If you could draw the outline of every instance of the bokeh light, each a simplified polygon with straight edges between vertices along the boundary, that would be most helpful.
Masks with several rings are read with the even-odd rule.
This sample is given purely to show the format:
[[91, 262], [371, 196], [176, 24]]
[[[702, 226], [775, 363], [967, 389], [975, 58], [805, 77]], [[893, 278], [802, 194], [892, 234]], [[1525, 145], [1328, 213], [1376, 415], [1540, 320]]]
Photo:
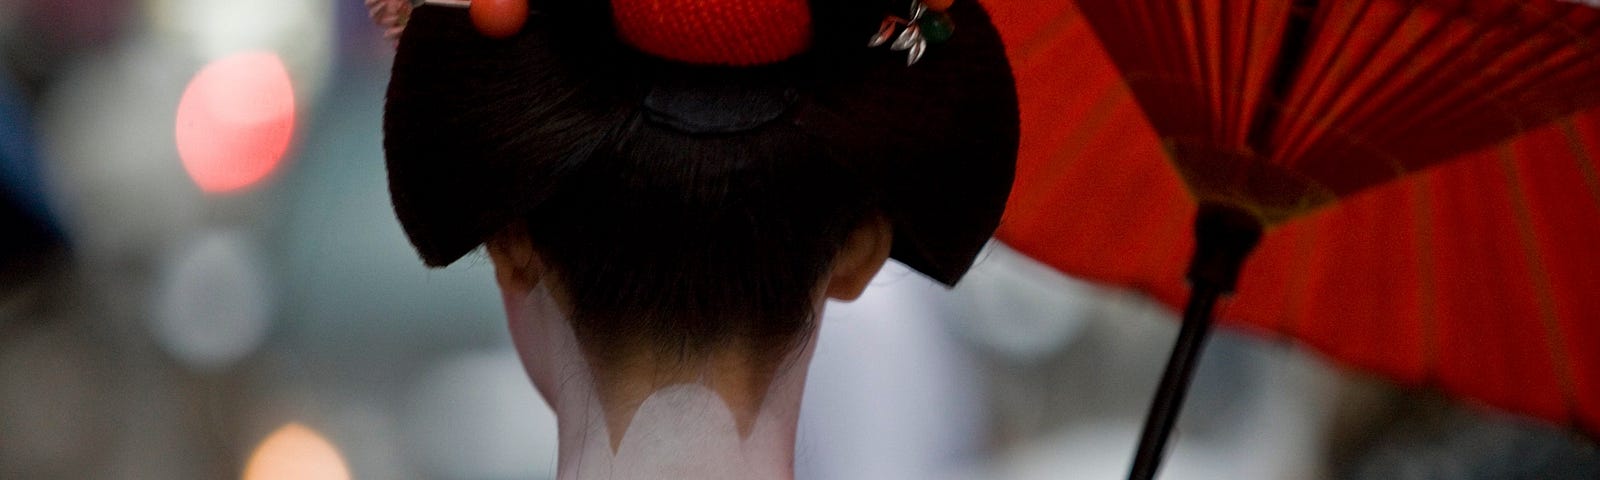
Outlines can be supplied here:
[[240, 51], [267, 50], [281, 54], [298, 80], [315, 80], [301, 75], [321, 76], [331, 54], [337, 2], [321, 0], [231, 1], [201, 0], [145, 0], [147, 18], [156, 33], [174, 40], [197, 59], [214, 60]]
[[204, 64], [243, 52], [274, 52], [287, 68], [295, 89], [298, 107], [308, 110], [317, 108], [318, 100], [331, 77], [339, 48], [336, 42], [337, 17], [344, 13], [358, 13], [365, 17], [365, 9], [357, 2], [318, 0], [230, 1], [204, 0], [143, 0], [145, 18], [154, 39]]
[[941, 303], [951, 297], [944, 287], [898, 263], [890, 261], [874, 279], [861, 299], [849, 303], [829, 302], [824, 313], [801, 407], [796, 451], [806, 453], [796, 459], [796, 478], [838, 480], [957, 478], [985, 478], [947, 476], [947, 472], [970, 461], [989, 439], [982, 423], [984, 386], [977, 379], [975, 363], [940, 320], [955, 309]]
[[963, 337], [990, 352], [1016, 362], [1036, 361], [1058, 352], [1078, 336], [1095, 311], [1094, 299], [1104, 295], [1104, 291], [1089, 283], [1059, 275], [1047, 267], [998, 242], [991, 242], [965, 282], [955, 288], [955, 308], [960, 311], [953, 326], [962, 330]]
[[287, 69], [276, 54], [268, 52], [250, 52], [229, 56], [213, 62], [200, 71], [191, 81], [182, 96], [177, 111], [176, 134], [177, 148], [186, 171], [202, 190], [212, 193], [232, 192], [246, 188], [262, 180], [278, 166], [288, 148], [295, 123], [295, 96]]
[[432, 478], [451, 480], [487, 479], [533, 479], [554, 478], [557, 452], [557, 427], [555, 415], [541, 400], [529, 382], [515, 353], [508, 348], [471, 351], [443, 358], [426, 369], [408, 394], [404, 433], [412, 452], [432, 472]]
[[[132, 42], [105, 53], [87, 56], [59, 72], [57, 81], [39, 102], [38, 121], [46, 193], [73, 246], [75, 258], [99, 270], [117, 269], [129, 262], [142, 262], [181, 239], [206, 220], [205, 199], [184, 173], [172, 138], [177, 104], [185, 84], [197, 69], [192, 60], [152, 42]], [[110, 290], [144, 283], [105, 282]], [[119, 308], [144, 309], [135, 304]], [[129, 276], [136, 272], [116, 271]]]
[[335, 446], [317, 432], [297, 423], [291, 423], [282, 427], [263, 440], [251, 456], [244, 471], [243, 480], [349, 480], [351, 476], [343, 456]]
[[264, 340], [271, 324], [273, 290], [254, 246], [240, 231], [215, 230], [206, 232], [170, 256], [157, 283], [156, 312], [149, 318], [152, 333], [163, 349], [192, 369], [213, 372], [228, 366], [256, 350]]

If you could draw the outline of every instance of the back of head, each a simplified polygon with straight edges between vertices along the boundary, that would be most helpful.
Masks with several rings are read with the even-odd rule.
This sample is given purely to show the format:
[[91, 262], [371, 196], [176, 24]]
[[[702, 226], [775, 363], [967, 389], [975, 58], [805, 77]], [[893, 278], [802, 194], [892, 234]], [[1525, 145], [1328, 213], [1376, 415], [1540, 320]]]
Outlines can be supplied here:
[[1016, 98], [1000, 41], [980, 7], [968, 2], [951, 11], [962, 31], [911, 68], [900, 55], [863, 46], [886, 10], [878, 1], [812, 1], [815, 36], [811, 49], [789, 60], [755, 67], [690, 66], [646, 55], [618, 40], [604, 2], [539, 3], [521, 33], [502, 41], [479, 36], [461, 10], [423, 7], [413, 13], [396, 57], [385, 119], [385, 145], [396, 212], [427, 263], [446, 265], [511, 225], [522, 228], [554, 279], [553, 289], [568, 301], [573, 330], [590, 355], [603, 362], [644, 348], [689, 359], [731, 342], [783, 351], [813, 320], [815, 292], [848, 235], [865, 222], [885, 218], [894, 228], [894, 256], [946, 284], [958, 280], [995, 227], [1011, 182], [1017, 139]]

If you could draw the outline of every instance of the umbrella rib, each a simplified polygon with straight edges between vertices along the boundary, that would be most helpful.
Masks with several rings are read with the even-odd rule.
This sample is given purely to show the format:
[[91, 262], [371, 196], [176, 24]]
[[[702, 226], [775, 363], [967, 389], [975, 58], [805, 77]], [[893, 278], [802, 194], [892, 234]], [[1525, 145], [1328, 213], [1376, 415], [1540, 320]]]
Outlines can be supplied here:
[[[1375, 56], [1376, 48], [1369, 48], [1364, 56], [1358, 58], [1354, 64], [1339, 68], [1341, 56], [1333, 55], [1314, 78], [1313, 86], [1304, 92], [1305, 102], [1309, 108], [1295, 111], [1308, 118], [1326, 119], [1332, 116], [1330, 111], [1336, 107], [1339, 94], [1321, 95], [1322, 100], [1311, 104], [1313, 98], [1317, 98], [1317, 92], [1323, 90], [1324, 80], [1337, 77], [1332, 86], [1332, 92], [1341, 92], [1357, 78], [1368, 62]], [[1313, 122], [1300, 122], [1302, 127], [1286, 132], [1276, 150], [1284, 153], [1282, 157], [1288, 159], [1295, 159], [1297, 153], [1306, 149], [1297, 147], [1313, 142], [1316, 137], [1314, 132], [1324, 129], [1329, 122], [1324, 120]], [[1358, 9], [1353, 20], [1345, 29], [1334, 51], [1341, 52], [1349, 48], [1349, 43], [1358, 29], [1353, 27], [1361, 24], [1371, 11], [1373, 0], [1366, 0]], [[1401, 22], [1396, 20], [1378, 37], [1389, 38]]]
[[[1429, 124], [1452, 125], [1472, 124], [1473, 119], [1488, 115], [1503, 115], [1514, 110], [1514, 105], [1534, 103], [1538, 99], [1529, 99], [1524, 96], [1500, 96], [1504, 92], [1531, 91], [1537, 90], [1550, 91], [1559, 91], [1563, 89], [1549, 87], [1556, 81], [1547, 79], [1553, 75], [1566, 74], [1576, 77], [1587, 76], [1594, 73], [1580, 70], [1578, 75], [1571, 74], [1576, 68], [1586, 66], [1586, 62], [1578, 59], [1571, 59], [1531, 74], [1514, 78], [1522, 81], [1510, 82], [1513, 78], [1509, 76], [1499, 77], [1503, 82], [1471, 101], [1463, 101], [1441, 111], [1434, 112], [1430, 118], [1418, 117], [1413, 123], [1425, 122]], [[1488, 142], [1505, 140], [1503, 136], [1490, 136], [1478, 135], [1460, 139], [1444, 145], [1434, 144], [1434, 148], [1457, 155], [1474, 149], [1485, 147]], [[1571, 112], [1536, 112], [1529, 116], [1510, 116], [1516, 123], [1511, 133], [1519, 133], [1536, 127], [1558, 115]], [[1403, 131], [1397, 127], [1386, 136], [1386, 140], [1403, 138], [1394, 132]]]
[[1247, 144], [1257, 152], [1268, 152], [1268, 135], [1282, 113], [1282, 104], [1292, 85], [1297, 81], [1309, 47], [1309, 32], [1312, 17], [1318, 8], [1320, 0], [1294, 0], [1275, 64], [1267, 82], [1267, 89], [1257, 107], [1258, 111], [1247, 137]]
[[[1433, 62], [1418, 70], [1411, 78], [1412, 82], [1397, 90], [1395, 95], [1402, 99], [1397, 102], [1375, 102], [1367, 108], [1376, 110], [1359, 112], [1375, 119], [1387, 118], [1393, 112], [1405, 112], [1414, 109], [1416, 101], [1425, 101], [1430, 96], [1418, 94], [1435, 90], [1439, 82], [1454, 78], [1449, 74], [1477, 70], [1478, 64], [1457, 62], [1475, 47], [1486, 39], [1492, 30], [1492, 23], [1479, 21], [1468, 35], [1471, 41], [1454, 44], [1446, 51], [1434, 57]], [[1405, 52], [1396, 56], [1401, 58], [1412, 59], [1422, 50], [1432, 45], [1436, 36], [1443, 34], [1451, 22], [1445, 20], [1436, 22]], [[1400, 74], [1408, 62], [1396, 62], [1389, 65], [1363, 94], [1376, 94], [1374, 90], [1388, 85], [1388, 79]], [[1467, 7], [1463, 4], [1448, 17], [1458, 16]], [[1507, 16], [1515, 12], [1515, 7], [1507, 7]], [[1371, 126], [1370, 130], [1382, 131], [1386, 129]]]
[[1245, 117], [1245, 103], [1251, 88], [1250, 81], [1251, 77], [1249, 68], [1254, 49], [1256, 24], [1262, 21], [1257, 18], [1259, 14], [1258, 3], [1254, 1], [1247, 1], [1246, 23], [1242, 29], [1243, 36], [1242, 49], [1234, 77], [1237, 86], [1233, 91], [1233, 99], [1229, 103], [1231, 110], [1229, 114], [1230, 119], [1227, 123], [1230, 131], [1228, 135], [1230, 144], [1236, 144], [1245, 141], [1242, 130], [1239, 126], [1248, 124], [1249, 119]]
[[[1462, 82], [1456, 75], [1464, 75], [1482, 82], [1483, 72], [1502, 56], [1483, 55], [1483, 51], [1498, 51], [1511, 50], [1533, 38], [1544, 26], [1526, 27], [1511, 35], [1502, 35], [1498, 42], [1490, 42], [1495, 28], [1501, 26], [1500, 22], [1511, 22], [1517, 20], [1518, 6], [1509, 6], [1492, 22], [1477, 22], [1477, 27], [1469, 33], [1470, 42], [1462, 42], [1439, 56], [1444, 60], [1415, 76], [1423, 83], [1415, 91], [1431, 91], [1435, 89], [1423, 87], [1437, 85], [1437, 81], [1428, 84], [1426, 80], [1441, 80], [1452, 77], [1455, 82]], [[1402, 125], [1412, 126], [1427, 118], [1438, 117], [1434, 110], [1458, 104], [1459, 95], [1476, 93], [1477, 88], [1445, 88], [1445, 92], [1454, 90], [1454, 94], [1423, 96], [1417, 94], [1375, 113], [1373, 118], [1389, 118], [1390, 112], [1408, 112], [1411, 117], [1400, 117], [1409, 122], [1390, 122], [1372, 131], [1389, 131]], [[1446, 72], [1436, 72], [1443, 67]]]
[[[1128, 47], [1121, 43], [1101, 41], [1108, 55], [1124, 77], [1124, 81], [1135, 94], [1136, 101], [1154, 126], [1160, 130], [1173, 127], [1172, 117], [1151, 115], [1158, 110], [1146, 108], [1151, 103], [1187, 109], [1187, 104], [1176, 100], [1181, 97], [1173, 92], [1177, 89], [1167, 84], [1182, 76], [1178, 73], [1182, 66], [1180, 46], [1174, 42], [1168, 29], [1163, 28], [1153, 7], [1143, 2], [1130, 1], [1126, 2], [1114, 2], [1110, 5], [1095, 2], [1079, 3], [1080, 12], [1087, 17], [1093, 13], [1092, 9], [1111, 8], [1114, 12], [1101, 11], [1099, 15], [1108, 15], [1129, 20], [1120, 22], [1087, 22], [1100, 39], [1117, 38], [1117, 33], [1126, 33], [1135, 38], [1149, 39], [1154, 46], [1150, 49], [1155, 55], [1146, 59], [1133, 58], [1120, 50]], [[1155, 89], [1135, 81], [1143, 82], [1154, 81], [1159, 85]], [[1180, 55], [1178, 59], [1171, 58], [1171, 54]]]
[[[1329, 71], [1337, 62], [1318, 62], [1310, 76], [1310, 84], [1303, 89], [1301, 95], [1297, 95], [1285, 105], [1285, 110], [1292, 112], [1307, 112], [1308, 105], [1321, 89], [1323, 84], [1331, 77]], [[1282, 145], [1294, 145], [1297, 134], [1306, 128], [1310, 128], [1308, 122], [1298, 122], [1284, 126], [1280, 139]], [[1319, 9], [1312, 28], [1312, 35], [1319, 38], [1329, 23], [1328, 19], [1332, 14], [1332, 8]], [[1347, 28], [1340, 31], [1338, 40], [1334, 42], [1330, 50], [1335, 52], [1344, 51], [1355, 34], [1356, 29]], [[1372, 5], [1372, 0], [1364, 0], [1356, 10], [1355, 19], [1364, 18]], [[1325, 102], [1317, 102], [1318, 107]]]
[[[1017, 47], [1012, 59], [1014, 64], [1031, 64], [1036, 63], [1034, 59], [1040, 55], [1050, 46], [1054, 44], [1079, 23], [1083, 21], [1081, 14], [1059, 14], [1039, 33], [1034, 35]], [[1074, 10], [1069, 3], [1067, 11]], [[1013, 40], [1009, 38], [1005, 40]]]
[[1298, 331], [1309, 309], [1312, 279], [1323, 274], [1321, 265], [1314, 262], [1311, 252], [1315, 251], [1322, 223], [1318, 222], [1313, 224], [1306, 224], [1296, 227], [1301, 229], [1295, 239], [1294, 246], [1296, 254], [1292, 258], [1294, 267], [1291, 271], [1301, 273], [1289, 276], [1286, 288], [1287, 292], [1285, 299], [1287, 310], [1285, 315], [1281, 316], [1278, 322], [1278, 331], [1286, 336], [1301, 337]]
[[[1181, 28], [1185, 24], [1181, 7], [1175, 6], [1164, 9], [1171, 19], [1170, 25], [1177, 27], [1178, 45], [1183, 49], [1184, 55], [1181, 59], [1183, 69], [1187, 74], [1180, 78], [1192, 79], [1201, 79], [1203, 69], [1200, 65], [1201, 49], [1198, 39], [1189, 37], [1189, 29]], [[1197, 115], [1190, 116], [1186, 121], [1191, 122], [1204, 122], [1209, 113], [1209, 94], [1202, 80], [1198, 82], [1192, 81], [1184, 82], [1192, 91], [1193, 98], [1201, 99], [1200, 108]], [[1181, 3], [1173, 2], [1168, 5], [1181, 5]]]
[[1585, 184], [1596, 207], [1600, 209], [1600, 172], [1597, 172], [1594, 162], [1595, 157], [1591, 153], [1587, 144], [1578, 133], [1572, 116], [1558, 121], [1560, 130], [1567, 142]]
[[[1211, 56], [1208, 51], [1210, 31], [1206, 28], [1207, 18], [1203, 4], [1200, 0], [1190, 0], [1190, 6], [1194, 37], [1189, 43], [1194, 46], [1194, 54], [1193, 63], [1198, 67], [1197, 78], [1202, 95], [1203, 111], [1213, 115], [1221, 110], [1220, 106], [1213, 104], [1215, 87], [1211, 77], [1212, 73]], [[1223, 122], [1216, 118], [1211, 118], [1206, 123], [1210, 126], [1211, 140], [1215, 141], [1223, 136], [1219, 128]]]
[[1107, 92], [1099, 96], [1086, 115], [1080, 118], [1080, 128], [1074, 129], [1060, 141], [1053, 143], [1049, 149], [1051, 161], [1046, 164], [1060, 167], [1041, 173], [1044, 184], [1057, 184], [1064, 178], [1068, 178], [1072, 168], [1085, 164], [1075, 160], [1093, 157], [1082, 153], [1087, 150], [1091, 139], [1100, 134], [1110, 124], [1116, 108], [1128, 100], [1127, 93], [1123, 85], [1115, 85], [1108, 88]]
[[[1560, 63], [1540, 65], [1529, 65], [1537, 62], [1529, 60], [1504, 70], [1518, 70], [1522, 74], [1503, 74], [1491, 77], [1481, 76], [1475, 79], [1480, 88], [1461, 89], [1465, 91], [1480, 92], [1475, 97], [1461, 98], [1465, 93], [1455, 95], [1447, 101], [1432, 102], [1436, 108], [1428, 109], [1419, 108], [1415, 110], [1409, 126], [1421, 124], [1442, 124], [1449, 125], [1470, 120], [1487, 109], [1503, 111], [1511, 110], [1503, 106], [1524, 103], [1528, 100], [1515, 94], [1523, 92], [1556, 89], [1538, 88], [1556, 82], [1551, 78], [1574, 72], [1586, 72], [1580, 68], [1589, 65], [1587, 60], [1575, 57]], [[1457, 143], [1458, 150], [1469, 149], [1483, 144]], [[1523, 122], [1516, 127], [1519, 131], [1531, 128], [1533, 122]], [[1389, 138], [1400, 137], [1391, 131]], [[1521, 117], [1511, 117], [1516, 120], [1525, 120]]]
[[1231, 99], [1240, 96], [1234, 93], [1234, 80], [1231, 74], [1233, 69], [1227, 67], [1232, 63], [1231, 33], [1236, 32], [1229, 20], [1233, 9], [1229, 0], [1221, 0], [1218, 14], [1219, 24], [1218, 29], [1219, 47], [1217, 71], [1219, 76], [1219, 90], [1218, 120], [1215, 127], [1219, 129], [1218, 142], [1224, 144], [1232, 144], [1232, 133], [1235, 120], [1233, 116], [1234, 109]]
[[[1107, 52], [1129, 80], [1130, 89], [1148, 90], [1148, 87], [1133, 85], [1132, 79], [1143, 73], [1128, 67], [1142, 67], [1154, 69], [1154, 79], [1158, 82], [1169, 82], [1182, 76], [1178, 73], [1182, 68], [1182, 45], [1171, 38], [1172, 33], [1162, 27], [1164, 23], [1152, 5], [1143, 2], [1131, 1], [1114, 8], [1121, 10], [1120, 16], [1137, 20], [1130, 22], [1143, 30], [1140, 37], [1150, 39], [1156, 46], [1151, 50], [1157, 54], [1143, 63], [1127, 63], [1128, 55], [1112, 50], [1126, 48], [1118, 43], [1101, 42], [1107, 47]], [[1151, 116], [1152, 122], [1158, 125], [1165, 122], [1166, 118]], [[1167, 85], [1163, 85], [1156, 92], [1168, 92]], [[1098, 29], [1100, 24], [1090, 21], [1090, 25]], [[1167, 97], [1161, 97], [1162, 104], [1170, 101]], [[1186, 105], [1172, 101], [1170, 105]], [[1087, 4], [1080, 4], [1080, 9], [1085, 8]], [[1156, 110], [1146, 110], [1147, 114]], [[1116, 38], [1114, 35], [1104, 38]], [[1175, 54], [1177, 59], [1170, 58]], [[1139, 103], [1144, 106], [1142, 99]]]
[[1547, 347], [1562, 393], [1568, 424], [1576, 421], [1578, 414], [1575, 378], [1570, 369], [1570, 358], [1563, 345], [1552, 288], [1532, 225], [1532, 216], [1520, 175], [1508, 147], [1501, 147], [1498, 157], [1511, 192], [1510, 198], [1523, 252], [1538, 299], [1539, 319]]
[[1429, 202], [1432, 197], [1432, 188], [1431, 177], [1423, 176], [1412, 181], [1415, 188], [1412, 192], [1413, 227], [1417, 232], [1414, 246], [1419, 279], [1419, 309], [1421, 320], [1424, 382], [1430, 382], [1436, 378], [1439, 365], [1439, 325], [1437, 291], [1436, 264], [1433, 254], [1434, 231], [1432, 222], [1433, 212]]
[[[1376, 131], [1389, 131], [1383, 120], [1387, 119], [1390, 111], [1406, 111], [1398, 108], [1396, 104], [1407, 104], [1423, 96], [1416, 93], [1429, 90], [1415, 84], [1432, 85], [1431, 81], [1439, 77], [1431, 74], [1436, 70], [1447, 67], [1454, 56], [1448, 53], [1439, 56], [1413, 76], [1410, 83], [1395, 87], [1393, 80], [1411, 65], [1407, 62], [1393, 62], [1379, 72], [1360, 92], [1342, 95], [1366, 101], [1352, 101], [1336, 111], [1318, 118], [1331, 129], [1346, 130], [1358, 138], [1366, 137], [1365, 132]], [[1447, 31], [1448, 21], [1439, 21], [1430, 26], [1397, 57], [1409, 59], [1417, 58], [1419, 53], [1431, 46], [1435, 38]], [[1415, 10], [1408, 10], [1406, 16], [1400, 17], [1393, 29], [1387, 32], [1385, 44], [1405, 26]], [[1329, 139], [1325, 137], [1307, 143], [1306, 148], [1293, 153], [1317, 151], [1328, 157], [1328, 149], [1318, 147]], [[1383, 48], [1373, 48], [1359, 64], [1356, 72], [1364, 72]], [[1354, 89], [1356, 80], [1363, 75], [1353, 74], [1346, 78], [1338, 90]], [[1461, 44], [1452, 48], [1457, 51], [1465, 49]], [[1360, 125], [1353, 128], [1340, 127], [1347, 124]], [[1388, 101], [1397, 96], [1400, 101]], [[1382, 96], [1385, 90], [1389, 92], [1389, 96]]]
[[[1516, 34], [1503, 37], [1494, 42], [1489, 42], [1486, 35], [1479, 36], [1473, 43], [1484, 42], [1489, 44], [1482, 49], [1490, 50], [1527, 48], [1534, 51], [1519, 56], [1513, 64], [1496, 67], [1496, 63], [1510, 56], [1474, 55], [1475, 61], [1460, 62], [1455, 70], [1449, 73], [1465, 73], [1473, 87], [1446, 89], [1449, 94], [1429, 97], [1417, 96], [1423, 102], [1404, 102], [1405, 107], [1391, 107], [1389, 111], [1406, 112], [1409, 116], [1399, 118], [1385, 129], [1375, 131], [1387, 132], [1375, 140], [1379, 143], [1387, 143], [1391, 140], [1405, 138], [1417, 128], [1428, 125], [1453, 125], [1471, 118], [1475, 114], [1499, 104], [1518, 104], [1518, 98], [1499, 100], [1503, 92], [1531, 91], [1536, 86], [1547, 83], [1547, 79], [1588, 63], [1576, 57], [1565, 62], [1549, 63], [1545, 61], [1565, 45], [1556, 41], [1534, 42], [1539, 32], [1547, 30], [1555, 23], [1551, 18], [1541, 24], [1521, 29]], [[1481, 143], [1455, 141], [1447, 145], [1456, 153], [1485, 145]], [[1514, 17], [1519, 7], [1513, 6], [1507, 8], [1506, 17]]]

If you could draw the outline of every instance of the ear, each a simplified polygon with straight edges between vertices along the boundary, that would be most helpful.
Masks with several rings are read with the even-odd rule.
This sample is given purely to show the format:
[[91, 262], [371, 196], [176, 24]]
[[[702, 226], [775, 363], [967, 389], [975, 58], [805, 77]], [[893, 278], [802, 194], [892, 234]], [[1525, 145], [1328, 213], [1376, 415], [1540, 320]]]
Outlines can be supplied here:
[[826, 295], [830, 298], [847, 302], [855, 300], [861, 296], [870, 281], [884, 265], [889, 256], [893, 238], [893, 231], [889, 221], [881, 216], [875, 216], [854, 230], [836, 257], [826, 286]]
[[528, 292], [538, 285], [544, 274], [544, 265], [534, 249], [525, 227], [519, 222], [505, 228], [488, 241], [486, 247], [495, 268], [497, 281], [502, 290], [509, 292]]

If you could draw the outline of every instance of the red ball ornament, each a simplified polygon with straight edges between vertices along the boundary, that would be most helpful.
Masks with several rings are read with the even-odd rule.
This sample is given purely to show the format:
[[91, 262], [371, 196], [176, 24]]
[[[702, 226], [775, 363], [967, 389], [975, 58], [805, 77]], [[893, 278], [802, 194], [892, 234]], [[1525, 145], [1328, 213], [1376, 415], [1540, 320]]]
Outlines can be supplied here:
[[808, 0], [611, 0], [614, 24], [621, 39], [642, 51], [658, 57], [692, 64], [738, 66], [750, 66], [776, 63], [793, 57], [807, 50], [812, 42], [812, 18]]
[[472, 0], [469, 9], [469, 15], [475, 27], [484, 35], [492, 38], [501, 39], [508, 38], [519, 33], [527, 20], [528, 12], [527, 0]]

